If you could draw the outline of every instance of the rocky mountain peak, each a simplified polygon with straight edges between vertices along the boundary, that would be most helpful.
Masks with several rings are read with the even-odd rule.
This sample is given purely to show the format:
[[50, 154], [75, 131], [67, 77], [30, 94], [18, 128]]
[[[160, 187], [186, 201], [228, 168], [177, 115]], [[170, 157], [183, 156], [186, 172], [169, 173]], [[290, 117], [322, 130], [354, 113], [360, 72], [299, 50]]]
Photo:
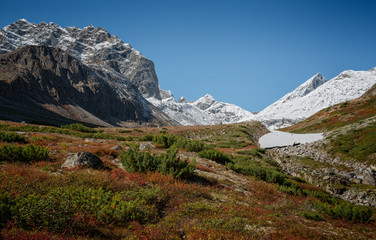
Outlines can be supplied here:
[[323, 84], [327, 81], [323, 76], [322, 74], [318, 73], [312, 77], [298, 87], [286, 97], [286, 100], [289, 100], [295, 98], [302, 97], [308, 94]]
[[188, 102], [185, 97], [181, 96], [183, 97], [181, 97], [178, 99], [178, 103], [188, 103]]
[[206, 95], [200, 98], [193, 103], [196, 106], [200, 109], [202, 110], [206, 110], [207, 109], [215, 103], [217, 102], [210, 94], [206, 94]]
[[159, 89], [161, 98], [162, 100], [166, 100], [168, 99], [173, 100], [175, 101], [174, 97], [171, 91], [172, 90], [165, 90]]
[[30, 23], [26, 19], [21, 19], [3, 28], [0, 33], [0, 53], [6, 53], [27, 45], [43, 45], [60, 48], [69, 54], [79, 59], [85, 64], [116, 73], [124, 76], [130, 80], [138, 89], [144, 97], [154, 97], [160, 100], [160, 95], [158, 85], [158, 79], [155, 71], [153, 62], [141, 55], [140, 52], [132, 48], [129, 44], [125, 43], [116, 36], [111, 36], [107, 31], [102, 28], [96, 28], [91, 25], [82, 29], [77, 27], [69, 27], [63, 28], [53, 23], [47, 24], [43, 22], [38, 24]]

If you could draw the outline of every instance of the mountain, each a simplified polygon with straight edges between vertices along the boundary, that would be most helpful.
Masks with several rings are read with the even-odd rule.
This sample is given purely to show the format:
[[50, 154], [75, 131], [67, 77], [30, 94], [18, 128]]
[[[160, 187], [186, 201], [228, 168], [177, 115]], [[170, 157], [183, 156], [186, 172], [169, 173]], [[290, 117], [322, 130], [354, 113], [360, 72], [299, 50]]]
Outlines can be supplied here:
[[208, 94], [193, 102], [189, 102], [182, 96], [177, 102], [171, 92], [172, 91], [165, 91], [161, 90], [162, 99], [161, 100], [154, 98], [147, 98], [147, 100], [160, 109], [171, 118], [183, 125], [207, 125], [224, 124], [248, 121], [252, 120], [254, 118], [254, 114], [243, 109], [235, 105], [227, 103], [219, 102], [210, 95]]
[[158, 84], [158, 79], [154, 69], [154, 63], [143, 56], [129, 44], [125, 43], [116, 36], [111, 36], [104, 28], [89, 26], [82, 29], [75, 27], [69, 27], [63, 28], [53, 23], [45, 23], [33, 24], [24, 19], [21, 19], [3, 28], [0, 33], [0, 54], [10, 52], [23, 46], [32, 45], [45, 45], [62, 49], [70, 55], [75, 57], [85, 64], [95, 68], [124, 76], [137, 87], [144, 97], [151, 97], [160, 98]]
[[368, 71], [355, 71], [349, 70], [343, 72], [336, 77], [328, 81], [320, 74], [315, 75], [293, 91], [294, 92], [289, 93], [257, 114], [256, 119], [261, 121], [270, 129], [285, 127], [292, 125], [307, 118], [320, 110], [338, 103], [354, 99], [359, 97], [369, 89], [372, 85], [376, 83], [376, 70], [374, 68]]
[[[189, 103], [184, 97], [176, 102], [172, 95], [171, 91], [165, 91], [159, 88], [158, 79], [155, 71], [153, 62], [146, 58], [138, 51], [132, 48], [130, 44], [125, 43], [116, 36], [111, 36], [104, 28], [89, 26], [82, 29], [75, 27], [69, 27], [63, 28], [53, 23], [46, 23], [42, 22], [38, 24], [30, 23], [26, 19], [21, 19], [3, 28], [0, 33], [0, 54], [9, 53], [24, 46], [47, 46], [60, 49], [69, 55], [75, 58], [94, 72], [98, 71], [103, 75], [107, 75], [106, 80], [112, 87], [116, 88], [116, 92], [122, 91], [122, 84], [132, 83], [143, 96], [156, 106], [151, 108], [150, 104], [146, 104], [156, 113], [162, 122], [174, 122], [175, 124], [192, 125], [201, 125], [225, 123], [232, 123], [251, 119], [253, 114], [237, 106], [231, 104], [218, 102], [211, 98], [208, 95], [198, 100], [194, 103]], [[167, 116], [159, 113], [156, 107], [163, 112], [176, 121], [176, 122], [169, 120]], [[134, 96], [131, 94], [124, 94], [127, 96]]]
[[344, 102], [331, 106], [322, 110], [311, 116], [305, 120], [294, 125], [281, 130], [298, 133], [317, 132], [323, 132], [328, 131], [333, 129], [351, 124], [371, 117], [376, 115], [376, 82], [369, 90], [360, 97], [356, 99], [349, 101]]
[[100, 126], [120, 125], [128, 120], [141, 123], [152, 122], [156, 124], [168, 124], [168, 118], [142, 97], [135, 86], [120, 74], [116, 75], [104, 71], [93, 69], [83, 64], [77, 59], [61, 49], [44, 46], [26, 46], [6, 54], [0, 55], [0, 89], [1, 117], [10, 120], [27, 120], [33, 122], [39, 122], [50, 123], [55, 125], [59, 122], [64, 123], [68, 119]]
[[[101, 28], [96, 28], [89, 26], [82, 29], [75, 27], [62, 28], [54, 23], [42, 23], [36, 24], [30, 23], [23, 18], [3, 28], [0, 32], [0, 54], [2, 54], [2, 66], [1, 79], [2, 89], [1, 93], [2, 110], [1, 117], [7, 119], [54, 123], [61, 122], [81, 121], [91, 124], [105, 126], [122, 124], [129, 121], [141, 123], [170, 124], [178, 124], [147, 101], [144, 97], [160, 98], [159, 86], [153, 63], [130, 46]], [[23, 85], [33, 86], [34, 95], [22, 90]], [[22, 48], [26, 46], [34, 46], [38, 48]], [[76, 68], [70, 67], [71, 62]], [[11, 64], [17, 64], [16, 68]]]

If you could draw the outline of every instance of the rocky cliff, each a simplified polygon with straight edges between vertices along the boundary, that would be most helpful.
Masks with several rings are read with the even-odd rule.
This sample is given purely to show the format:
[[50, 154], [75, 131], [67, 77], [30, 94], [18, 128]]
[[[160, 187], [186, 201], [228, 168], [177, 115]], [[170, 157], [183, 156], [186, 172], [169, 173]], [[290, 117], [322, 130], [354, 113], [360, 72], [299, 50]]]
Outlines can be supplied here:
[[58, 119], [58, 115], [63, 120], [69, 119], [101, 126], [120, 125], [127, 121], [132, 121], [142, 123], [146, 122], [158, 124], [168, 124], [169, 119], [143, 98], [135, 86], [131, 83], [123, 75], [88, 67], [79, 60], [61, 49], [44, 46], [27, 46], [6, 54], [0, 55], [0, 93], [3, 110], [1, 114], [4, 118], [14, 120], [23, 119], [24, 112], [34, 112], [46, 113], [46, 118]]
[[117, 37], [109, 34], [104, 28], [89, 26], [82, 29], [77, 27], [69, 27], [63, 28], [53, 23], [48, 23], [42, 22], [38, 24], [31, 23], [24, 19], [21, 19], [3, 28], [0, 33], [0, 54], [10, 52], [23, 46], [32, 45], [44, 45], [59, 48], [78, 59], [83, 63], [99, 69], [122, 74], [132, 82], [145, 97], [151, 97], [160, 98], [157, 75], [156, 75], [153, 62], [143, 56], [129, 44], [125, 43]]

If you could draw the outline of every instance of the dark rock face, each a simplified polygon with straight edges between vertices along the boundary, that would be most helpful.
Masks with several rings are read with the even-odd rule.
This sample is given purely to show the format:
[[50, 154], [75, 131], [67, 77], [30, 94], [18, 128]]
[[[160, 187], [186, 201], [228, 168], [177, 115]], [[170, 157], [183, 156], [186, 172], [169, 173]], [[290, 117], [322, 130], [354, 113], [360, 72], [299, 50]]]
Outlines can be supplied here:
[[97, 68], [104, 69], [115, 74], [120, 74], [125, 77], [136, 86], [141, 94], [145, 97], [154, 97], [160, 99], [157, 74], [156, 76], [153, 62], [146, 58], [128, 44], [125, 43], [116, 36], [111, 36], [104, 28], [89, 26], [82, 29], [75, 27], [69, 27], [63, 28], [53, 23], [46, 23], [42, 22], [38, 24], [30, 23], [24, 19], [21, 19], [3, 28], [0, 33], [0, 54], [9, 52], [27, 45], [44, 45], [59, 48], [78, 59], [83, 63]]
[[84, 168], [103, 169], [104, 165], [100, 158], [95, 155], [88, 152], [79, 152], [67, 158], [65, 162], [62, 164], [61, 168], [69, 169], [80, 168]]
[[[28, 46], [0, 56], [0, 101], [3, 108], [6, 102], [16, 104], [18, 110], [13, 112], [14, 117], [20, 109], [45, 112], [49, 116], [59, 116], [64, 119], [69, 119], [101, 126], [118, 125], [123, 121], [146, 122], [156, 121], [166, 125], [168, 119], [158, 120], [158, 115], [163, 115], [141, 96], [136, 87], [120, 74], [115, 74], [88, 67], [75, 58], [60, 49], [43, 46]], [[0, 116], [7, 113], [1, 111]], [[9, 107], [9, 111], [15, 108]]]

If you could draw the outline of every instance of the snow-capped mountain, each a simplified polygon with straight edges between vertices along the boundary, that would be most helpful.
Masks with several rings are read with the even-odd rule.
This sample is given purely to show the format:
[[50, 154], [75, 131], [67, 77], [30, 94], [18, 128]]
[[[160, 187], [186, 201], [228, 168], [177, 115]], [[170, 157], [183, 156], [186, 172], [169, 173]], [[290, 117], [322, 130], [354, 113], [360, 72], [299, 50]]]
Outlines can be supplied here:
[[260, 121], [269, 128], [272, 129], [288, 126], [303, 120], [312, 115], [320, 110], [338, 103], [358, 98], [376, 83], [376, 67], [368, 71], [357, 71], [349, 70], [343, 72], [336, 77], [328, 81], [320, 74], [317, 74], [298, 87], [293, 92], [289, 93], [257, 114], [256, 119]]
[[143, 56], [129, 44], [125, 43], [116, 36], [110, 34], [104, 29], [99, 27], [87, 26], [82, 29], [77, 27], [69, 27], [63, 28], [53, 23], [48, 23], [42, 22], [38, 24], [31, 23], [24, 19], [21, 19], [3, 28], [0, 32], [0, 54], [10, 52], [23, 46], [32, 45], [45, 45], [59, 48], [80, 60], [85, 64], [95, 68], [116, 74], [122, 75], [135, 85], [144, 97], [151, 97], [160, 98], [158, 85], [158, 79], [154, 69], [154, 63]]
[[192, 103], [190, 103], [183, 97], [177, 103], [170, 92], [159, 89], [158, 79], [154, 69], [154, 63], [146, 58], [138, 51], [132, 48], [130, 44], [125, 43], [116, 36], [111, 36], [104, 28], [89, 26], [82, 29], [75, 27], [69, 27], [63, 28], [53, 23], [46, 23], [42, 22], [38, 24], [31, 23], [24, 19], [21, 19], [3, 28], [0, 33], [0, 54], [11, 52], [23, 46], [32, 45], [36, 46], [43, 45], [58, 48], [81, 61], [84, 64], [90, 67], [108, 75], [106, 79], [116, 79], [116, 83], [109, 81], [112, 86], [117, 89], [117, 92], [122, 92], [122, 85], [125, 89], [129, 89], [129, 83], [134, 84], [142, 95], [163, 112], [178, 122], [183, 125], [209, 124], [230, 123], [252, 119], [253, 114], [237, 106], [231, 104], [218, 102], [208, 95]]
[[[0, 98], [2, 106], [6, 103], [9, 111], [13, 112], [18, 116], [7, 116], [8, 119], [15, 119], [24, 120], [25, 113], [28, 109], [23, 99], [29, 99], [35, 108], [41, 108], [48, 111], [61, 117], [103, 126], [124, 124], [130, 121], [141, 123], [164, 124], [177, 124], [145, 99], [143, 96], [160, 98], [158, 83], [153, 63], [130, 46], [101, 28], [96, 28], [89, 26], [82, 29], [75, 27], [62, 28], [54, 23], [44, 23], [34, 24], [22, 19], [2, 28], [0, 32], [0, 53], [4, 56], [2, 65], [1, 78], [2, 89], [14, 89], [10, 91], [0, 91]], [[35, 86], [33, 90], [36, 94], [25, 93], [22, 89], [20, 81], [24, 81], [26, 85]], [[62, 89], [61, 85], [68, 87], [72, 90]], [[18, 61], [18, 68], [11, 67]], [[14, 111], [15, 103], [20, 110]], [[74, 62], [73, 67], [66, 62]], [[46, 99], [41, 99], [39, 95], [44, 95]], [[49, 81], [48, 85], [41, 84]], [[39, 85], [34, 84], [39, 81]], [[98, 96], [102, 96], [100, 101]]]
[[161, 100], [154, 98], [148, 98], [148, 101], [163, 111], [166, 115], [184, 125], [206, 125], [223, 124], [247, 121], [254, 119], [254, 114], [235, 105], [216, 101], [212, 96], [208, 94], [193, 102], [189, 102], [182, 96], [177, 102], [170, 91], [165, 91], [161, 90], [162, 99]]

